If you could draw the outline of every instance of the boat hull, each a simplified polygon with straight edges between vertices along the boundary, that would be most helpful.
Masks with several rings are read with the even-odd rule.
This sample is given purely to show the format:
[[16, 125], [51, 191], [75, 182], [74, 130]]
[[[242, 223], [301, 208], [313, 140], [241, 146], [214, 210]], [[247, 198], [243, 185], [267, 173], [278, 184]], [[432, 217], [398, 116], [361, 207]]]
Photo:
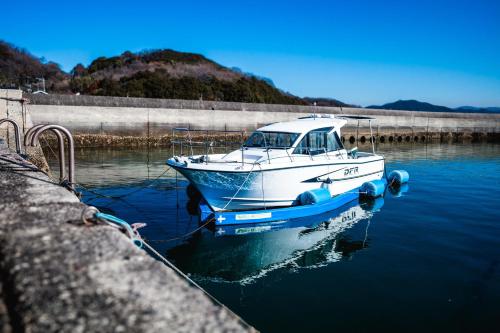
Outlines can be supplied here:
[[383, 158], [366, 161], [357, 160], [310, 165], [301, 165], [278, 168], [270, 168], [256, 167], [251, 170], [241, 171], [206, 170], [178, 165], [171, 165], [185, 177], [198, 189], [211, 208], [215, 211], [224, 211], [247, 210], [277, 207], [286, 207], [298, 204], [298, 196], [307, 191], [323, 187], [328, 189], [333, 196], [355, 190], [368, 180], [382, 179], [384, 172], [384, 162]]

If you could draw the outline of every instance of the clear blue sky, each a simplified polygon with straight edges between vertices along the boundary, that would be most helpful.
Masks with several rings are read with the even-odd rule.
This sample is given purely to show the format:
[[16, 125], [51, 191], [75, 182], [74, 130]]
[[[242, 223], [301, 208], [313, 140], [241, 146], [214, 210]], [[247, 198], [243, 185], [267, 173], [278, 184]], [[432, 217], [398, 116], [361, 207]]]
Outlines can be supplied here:
[[79, 62], [87, 64], [96, 57], [117, 55], [126, 50], [137, 51], [145, 49], [164, 48], [200, 53], [226, 66], [237, 66], [244, 70], [271, 78], [277, 86], [296, 95], [332, 97], [346, 102], [365, 105], [412, 98], [448, 106], [470, 105], [483, 106], [500, 106], [500, 1], [437, 1], [363, 1], [359, 0], [325, 1], [236, 1], [104, 1], [7, 1], [1, 5], [0, 38], [26, 49], [36, 55], [58, 63], [67, 71]]

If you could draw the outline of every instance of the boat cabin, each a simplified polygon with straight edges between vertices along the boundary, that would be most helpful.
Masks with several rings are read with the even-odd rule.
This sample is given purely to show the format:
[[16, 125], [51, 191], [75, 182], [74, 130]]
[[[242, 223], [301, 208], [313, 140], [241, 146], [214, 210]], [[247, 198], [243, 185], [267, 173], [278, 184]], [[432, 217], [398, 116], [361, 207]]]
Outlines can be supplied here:
[[340, 128], [345, 125], [347, 120], [330, 117], [306, 117], [294, 121], [277, 123], [271, 124], [258, 129], [251, 135], [243, 145], [245, 149], [250, 149], [255, 148], [273, 150], [289, 150], [289, 153], [295, 155], [305, 155], [312, 156], [342, 150], [344, 149], [340, 136]]

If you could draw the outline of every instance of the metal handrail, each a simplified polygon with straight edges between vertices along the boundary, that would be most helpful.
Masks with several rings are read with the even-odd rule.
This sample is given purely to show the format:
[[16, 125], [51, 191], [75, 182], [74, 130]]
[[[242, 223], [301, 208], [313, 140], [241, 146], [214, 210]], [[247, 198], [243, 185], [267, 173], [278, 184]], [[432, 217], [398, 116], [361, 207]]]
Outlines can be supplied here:
[[289, 149], [285, 149], [285, 150], [287, 154], [290, 159], [291, 162], [295, 162], [294, 161], [291, 155], [288, 150]]
[[16, 150], [17, 154], [21, 155], [21, 145], [20, 130], [19, 126], [16, 121], [13, 120], [8, 118], [2, 118], [4, 119], [0, 119], [0, 125], [5, 122], [8, 122], [12, 124], [14, 128], [15, 140], [16, 146]]
[[[270, 160], [269, 149], [273, 148], [272, 147], [268, 147], [266, 139], [264, 133], [260, 131], [257, 131], [253, 133], [258, 133], [263, 136], [264, 142], [264, 147], [258, 147], [259, 148], [264, 148], [267, 154], [268, 159], [268, 163], [270, 164]], [[244, 155], [243, 152], [245, 147], [243, 142], [241, 146], [242, 152], [242, 164], [243, 162]], [[256, 148], [258, 148], [257, 147], [253, 147]]]
[[46, 125], [47, 124], [38, 124], [40, 125], [36, 125], [27, 130], [24, 136], [24, 145], [25, 147], [29, 145], [30, 145], [31, 137], [35, 130], [40, 128]]
[[[306, 154], [300, 154], [296, 155], [294, 153], [292, 158], [293, 158], [297, 159], [292, 161], [305, 159], [309, 160], [310, 156]], [[270, 160], [289, 159], [291, 155], [281, 155], [274, 157], [270, 158]], [[233, 163], [241, 163], [241, 161], [237, 161], [235, 160], [233, 161], [226, 161], [222, 162], [216, 161], [211, 161], [210, 163], [216, 164], [218, 163], [222, 164]], [[324, 161], [328, 161], [332, 159], [330, 155], [330, 159], [325, 155], [327, 154], [320, 154], [315, 156], [324, 158]], [[257, 163], [261, 164], [262, 162], [266, 162], [266, 160], [259, 162], [243, 162], [244, 165], [253, 165]], [[335, 157], [340, 157], [340, 159], [344, 159], [342, 154], [341, 154], [340, 150], [336, 150], [337, 154], [336, 153]]]
[[[59, 170], [60, 175], [59, 178], [60, 182], [64, 181], [65, 177], [65, 150], [64, 139], [60, 131], [56, 129], [52, 128], [48, 129], [55, 134], [58, 140]], [[47, 124], [40, 124], [32, 127], [26, 132], [24, 139], [24, 146], [28, 146], [35, 131], [41, 128]]]
[[266, 139], [264, 133], [262, 132], [257, 132], [259, 133], [263, 136], [265, 148], [266, 154], [267, 152], [268, 161], [269, 165], [271, 163], [270, 161], [269, 150], [270, 148], [268, 147]]
[[[183, 155], [184, 145], [187, 145], [187, 149], [189, 149], [192, 157], [194, 154], [193, 147], [197, 145], [205, 148], [205, 162], [208, 163], [208, 156], [210, 149], [214, 154], [214, 148], [220, 148], [214, 145], [214, 141], [209, 140], [209, 134], [214, 133], [224, 133], [224, 140], [225, 148], [227, 148], [227, 133], [237, 133], [241, 135], [242, 143], [245, 131], [229, 130], [226, 129], [222, 130], [212, 130], [196, 129], [177, 127], [172, 129], [172, 136], [171, 140], [172, 148], [172, 155], [175, 155], [176, 150], [174, 145], [178, 144], [180, 148], [180, 154]], [[204, 142], [194, 141], [191, 132], [199, 132], [205, 134], [205, 138]], [[176, 132], [184, 132], [187, 134], [180, 136], [176, 136]], [[244, 163], [243, 145], [241, 145], [242, 153], [242, 163]]]
[[328, 151], [326, 147], [323, 147], [323, 150], [329, 160], [330, 160], [330, 156], [328, 155]]
[[211, 132], [217, 132], [222, 133], [220, 132], [227, 133], [241, 133], [245, 131], [231, 130], [211, 130], [199, 129], [181, 128], [174, 128], [173, 131], [186, 132], [206, 132], [204, 133]]
[[[59, 125], [44, 125], [35, 131], [35, 132], [31, 139], [31, 145], [33, 146], [38, 139], [38, 138], [44, 131], [48, 130], [52, 130], [54, 129], [63, 133], [66, 137], [68, 141], [68, 176], [69, 186], [73, 189], [75, 189], [75, 178], [74, 171], [75, 167], [74, 150], [74, 141], [72, 136], [70, 132], [65, 128]], [[61, 135], [59, 145], [60, 147], [64, 146], [64, 141], [62, 141], [62, 137]]]

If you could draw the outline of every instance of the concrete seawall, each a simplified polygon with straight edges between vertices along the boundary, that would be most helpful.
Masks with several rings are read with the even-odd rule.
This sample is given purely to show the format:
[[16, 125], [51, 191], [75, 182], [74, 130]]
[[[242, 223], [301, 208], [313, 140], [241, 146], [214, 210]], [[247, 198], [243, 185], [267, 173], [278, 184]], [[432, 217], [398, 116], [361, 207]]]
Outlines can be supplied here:
[[[77, 135], [110, 136], [144, 138], [152, 138], [156, 142], [162, 143], [160, 137], [169, 135], [173, 127], [187, 127], [192, 129], [237, 130], [251, 131], [260, 126], [273, 122], [290, 120], [314, 113], [366, 115], [375, 117], [373, 124], [374, 136], [380, 141], [423, 141], [439, 139], [468, 140], [486, 139], [494, 141], [499, 140], [500, 126], [500, 114], [424, 112], [354, 108], [321, 107], [290, 105], [277, 105], [242, 103], [132, 98], [64, 95], [25, 95], [30, 101], [28, 108], [35, 124], [42, 123], [55, 123], [65, 126]], [[345, 140], [368, 140], [370, 135], [368, 124], [360, 121], [360, 128], [356, 131], [357, 121], [350, 121], [343, 131]]]
[[[21, 142], [24, 138], [24, 133], [33, 126], [33, 122], [29, 113], [27, 110], [27, 100], [22, 98], [22, 92], [19, 90], [12, 90], [0, 89], [0, 119], [6, 118], [16, 121], [20, 128]], [[4, 144], [11, 149], [15, 149], [15, 132], [13, 126], [8, 123], [3, 123], [0, 127], [0, 145]], [[40, 147], [30, 147], [26, 149], [26, 153], [30, 155], [30, 158], [33, 163], [47, 173], [49, 168], [46, 160]]]
[[81, 216], [84, 206], [73, 193], [54, 183], [34, 166], [8, 151], [3, 144], [0, 152], [0, 332], [203, 332], [246, 332], [255, 330], [246, 326], [227, 309], [214, 303], [200, 290], [192, 286], [173, 271], [131, 243], [129, 239], [115, 228], [103, 225], [88, 226], [82, 222]]

